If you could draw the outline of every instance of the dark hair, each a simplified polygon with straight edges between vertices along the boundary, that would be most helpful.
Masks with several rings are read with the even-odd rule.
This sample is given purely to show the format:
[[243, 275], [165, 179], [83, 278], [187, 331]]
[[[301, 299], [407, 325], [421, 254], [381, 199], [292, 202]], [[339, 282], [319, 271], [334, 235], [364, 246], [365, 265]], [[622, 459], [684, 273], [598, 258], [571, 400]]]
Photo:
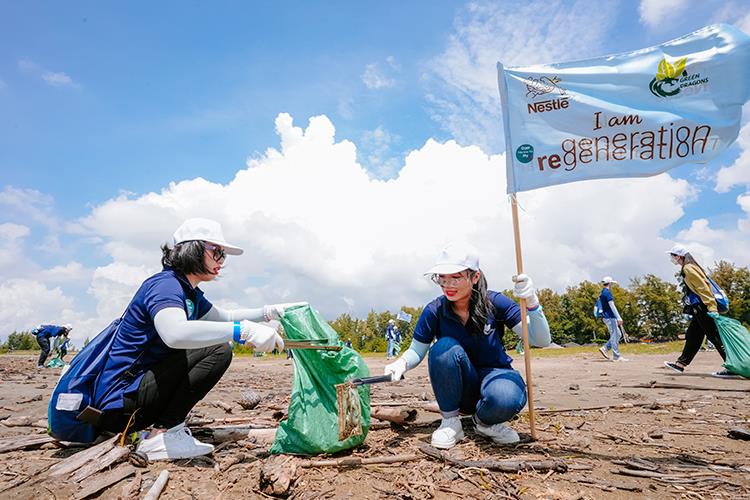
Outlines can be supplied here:
[[684, 268], [684, 266], [688, 264], [692, 264], [696, 266], [702, 271], [704, 275], [706, 275], [706, 271], [700, 265], [692, 255], [688, 252], [686, 252], [686, 253], [683, 257], [683, 263], [681, 267]]
[[[469, 319], [467, 323], [468, 329], [472, 334], [482, 334], [488, 318], [490, 314], [490, 309], [492, 306], [487, 293], [487, 282], [483, 272], [480, 272], [480, 276], [478, 282], [473, 284], [469, 304]], [[469, 270], [469, 280], [478, 272]]]
[[204, 242], [197, 240], [181, 242], [170, 249], [166, 243], [161, 246], [162, 254], [161, 262], [163, 267], [167, 268], [171, 268], [185, 275], [192, 274], [206, 274], [210, 272], [206, 267], [204, 258], [205, 250]]

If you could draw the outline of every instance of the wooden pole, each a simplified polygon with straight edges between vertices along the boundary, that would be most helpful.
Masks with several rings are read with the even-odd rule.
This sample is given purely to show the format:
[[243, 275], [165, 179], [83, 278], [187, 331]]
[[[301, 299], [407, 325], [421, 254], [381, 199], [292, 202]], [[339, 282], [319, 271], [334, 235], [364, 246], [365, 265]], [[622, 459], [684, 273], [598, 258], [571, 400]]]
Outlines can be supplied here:
[[[523, 297], [520, 301], [521, 314], [522, 338], [524, 353], [525, 368], [528, 402], [530, 432], [533, 440], [537, 439], [535, 424], [535, 419], [533, 395], [530, 348], [528, 338], [527, 312], [526, 301]], [[523, 269], [522, 254], [520, 236], [519, 223], [516, 193], [512, 193], [511, 197], [512, 217], [514, 234], [517, 274], [523, 274]]]

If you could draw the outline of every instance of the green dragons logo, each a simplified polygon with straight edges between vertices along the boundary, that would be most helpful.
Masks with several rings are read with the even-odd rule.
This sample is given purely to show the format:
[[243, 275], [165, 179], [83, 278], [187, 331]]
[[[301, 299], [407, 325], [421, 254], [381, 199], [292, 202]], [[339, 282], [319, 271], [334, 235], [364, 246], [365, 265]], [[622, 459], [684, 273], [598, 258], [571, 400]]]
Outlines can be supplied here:
[[650, 82], [649, 87], [650, 91], [657, 97], [670, 97], [678, 94], [681, 88], [679, 82], [680, 78], [688, 76], [685, 68], [687, 61], [687, 56], [674, 62], [674, 64], [669, 63], [665, 58], [659, 63], [657, 72], [654, 79]]

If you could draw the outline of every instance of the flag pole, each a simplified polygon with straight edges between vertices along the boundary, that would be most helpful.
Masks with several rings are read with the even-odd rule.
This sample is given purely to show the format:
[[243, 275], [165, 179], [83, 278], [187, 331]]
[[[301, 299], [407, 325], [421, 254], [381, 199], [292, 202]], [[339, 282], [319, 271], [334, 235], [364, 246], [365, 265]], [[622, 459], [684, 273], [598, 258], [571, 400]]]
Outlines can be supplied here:
[[[524, 356], [529, 416], [530, 433], [533, 440], [537, 439], [536, 432], [532, 380], [530, 346], [529, 347], [527, 316], [526, 300], [521, 297], [520, 302], [523, 350], [524, 350]], [[523, 267], [519, 223], [516, 193], [511, 193], [511, 200], [512, 214], [515, 248], [517, 274], [523, 274]]]

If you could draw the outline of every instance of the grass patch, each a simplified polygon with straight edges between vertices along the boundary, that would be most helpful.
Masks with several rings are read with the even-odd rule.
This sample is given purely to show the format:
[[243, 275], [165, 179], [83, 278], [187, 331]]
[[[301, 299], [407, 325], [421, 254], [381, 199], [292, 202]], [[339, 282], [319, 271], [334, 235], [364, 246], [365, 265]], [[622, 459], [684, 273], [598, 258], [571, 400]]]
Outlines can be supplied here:
[[[636, 343], [620, 344], [619, 349], [622, 355], [657, 354], [668, 354], [677, 352], [681, 352], [684, 342], [679, 340], [662, 343]], [[572, 347], [557, 349], [532, 349], [533, 357], [559, 357], [570, 356], [589, 353], [597, 353], [599, 346], [593, 347]], [[514, 351], [508, 353], [515, 359], [522, 359], [524, 356]]]

